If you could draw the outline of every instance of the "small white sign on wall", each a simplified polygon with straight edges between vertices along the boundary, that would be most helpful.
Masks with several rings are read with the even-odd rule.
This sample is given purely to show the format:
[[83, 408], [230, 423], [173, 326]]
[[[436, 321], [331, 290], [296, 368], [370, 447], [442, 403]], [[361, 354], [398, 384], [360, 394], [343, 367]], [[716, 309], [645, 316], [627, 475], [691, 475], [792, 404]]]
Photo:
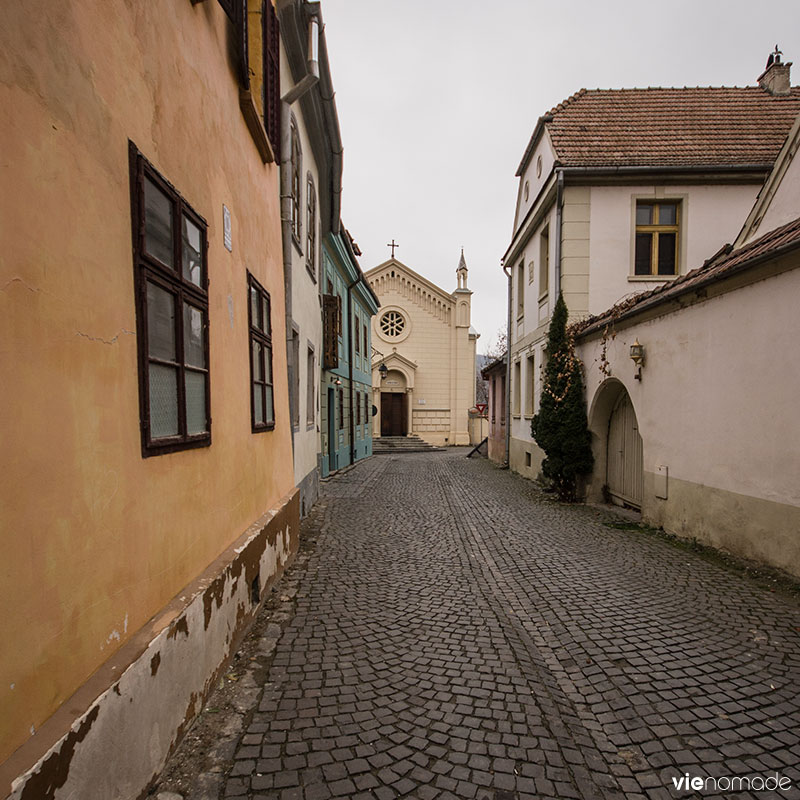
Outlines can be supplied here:
[[422, 398], [420, 398], [418, 402], [421, 405], [425, 405], [426, 403], [426, 399]]
[[231, 215], [229, 209], [223, 203], [223, 227], [224, 245], [229, 252], [232, 252], [232, 230]]
[[660, 499], [668, 499], [668, 466], [664, 465], [658, 465], [656, 468], [656, 472], [654, 478], [654, 484], [655, 496]]

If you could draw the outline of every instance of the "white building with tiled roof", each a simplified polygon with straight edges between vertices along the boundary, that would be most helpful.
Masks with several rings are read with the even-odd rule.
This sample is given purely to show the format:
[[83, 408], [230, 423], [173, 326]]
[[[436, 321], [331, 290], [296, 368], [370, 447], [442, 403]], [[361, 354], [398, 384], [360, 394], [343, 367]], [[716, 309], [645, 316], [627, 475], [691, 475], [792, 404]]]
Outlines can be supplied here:
[[[519, 184], [512, 239], [502, 260], [509, 279], [508, 458], [511, 469], [535, 479], [543, 456], [531, 435], [531, 419], [538, 409], [544, 352], [551, 311], [561, 291], [574, 320], [602, 312], [624, 298], [675, 280], [736, 236], [776, 158], [800, 108], [800, 88], [789, 86], [789, 64], [777, 62], [762, 74], [756, 87], [581, 90], [539, 119], [517, 171]], [[624, 502], [637, 507], [642, 499], [628, 496]]]
[[589, 500], [613, 499], [640, 507], [645, 521], [669, 531], [800, 575], [800, 427], [797, 423], [797, 399], [800, 395], [800, 314], [796, 311], [800, 288], [800, 118], [799, 114], [738, 236], [693, 270], [576, 324], [577, 354], [584, 363], [589, 423], [596, 462], [586, 490]]

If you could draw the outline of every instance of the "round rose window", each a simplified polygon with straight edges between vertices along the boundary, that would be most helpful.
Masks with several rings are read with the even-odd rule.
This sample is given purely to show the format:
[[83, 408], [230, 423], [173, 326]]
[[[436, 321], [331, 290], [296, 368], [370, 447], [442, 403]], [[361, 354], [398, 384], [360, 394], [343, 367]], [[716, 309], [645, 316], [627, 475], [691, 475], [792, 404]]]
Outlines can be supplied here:
[[391, 310], [385, 313], [380, 321], [381, 331], [388, 337], [396, 337], [402, 334], [405, 328], [405, 320], [399, 312]]

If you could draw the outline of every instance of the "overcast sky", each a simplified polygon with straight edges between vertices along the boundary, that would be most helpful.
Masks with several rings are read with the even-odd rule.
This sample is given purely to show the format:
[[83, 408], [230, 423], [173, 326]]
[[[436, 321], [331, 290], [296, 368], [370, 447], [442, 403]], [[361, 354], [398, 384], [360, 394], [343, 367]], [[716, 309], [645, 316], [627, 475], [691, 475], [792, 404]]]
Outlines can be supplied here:
[[506, 320], [506, 279], [498, 263], [510, 241], [517, 187], [514, 174], [538, 117], [579, 89], [660, 86], [753, 86], [777, 42], [787, 61], [796, 60], [791, 83], [800, 84], [800, 2], [794, 0], [765, 1], [699, 0], [652, 3], [611, 0], [494, 0], [323, 0], [322, 7], [345, 154], [341, 218], [362, 249], [361, 266], [365, 271], [389, 258], [392, 237], [400, 244], [395, 257], [449, 292], [456, 288], [455, 271], [463, 245], [473, 292], [473, 325], [481, 335], [477, 351], [484, 352]]

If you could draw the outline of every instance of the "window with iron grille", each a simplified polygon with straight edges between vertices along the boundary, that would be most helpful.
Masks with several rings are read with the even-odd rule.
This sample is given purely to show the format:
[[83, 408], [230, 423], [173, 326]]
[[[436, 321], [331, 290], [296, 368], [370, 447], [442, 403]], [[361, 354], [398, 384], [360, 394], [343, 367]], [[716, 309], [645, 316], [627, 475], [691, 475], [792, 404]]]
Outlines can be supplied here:
[[272, 430], [275, 424], [273, 389], [272, 361], [271, 320], [270, 295], [248, 271], [249, 319], [249, 330], [251, 378], [251, 423], [253, 432]]
[[131, 143], [129, 149], [134, 265], [137, 294], [137, 331], [139, 366], [140, 418], [143, 457], [208, 445], [211, 441], [211, 426], [209, 384], [208, 275], [207, 264], [207, 224]]

